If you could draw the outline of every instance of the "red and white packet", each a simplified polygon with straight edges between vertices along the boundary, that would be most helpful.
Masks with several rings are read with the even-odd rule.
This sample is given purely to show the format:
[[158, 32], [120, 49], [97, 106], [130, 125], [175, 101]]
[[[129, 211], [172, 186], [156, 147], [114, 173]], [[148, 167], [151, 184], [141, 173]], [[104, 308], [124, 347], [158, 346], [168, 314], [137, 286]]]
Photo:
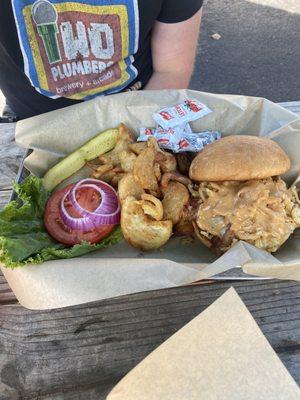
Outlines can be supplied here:
[[221, 133], [214, 131], [206, 131], [197, 133], [193, 133], [189, 125], [186, 127], [180, 127], [170, 128], [166, 130], [160, 127], [154, 128], [140, 128], [140, 135], [137, 140], [140, 141], [147, 141], [150, 136], [153, 136], [156, 140], [159, 146], [162, 148], [170, 150], [175, 153], [184, 152], [197, 152], [203, 149], [207, 145], [221, 138]]
[[165, 129], [172, 128], [179, 126], [185, 125], [189, 122], [199, 119], [213, 111], [202, 103], [197, 100], [192, 100], [186, 99], [183, 103], [174, 105], [173, 107], [166, 107], [157, 112], [153, 114], [153, 118], [159, 126]]
[[148, 128], [140, 127], [140, 135], [137, 140], [140, 141], [147, 141], [150, 136], [154, 137], [160, 147], [166, 149], [171, 150], [176, 153], [179, 148], [178, 143], [179, 142], [178, 138], [181, 136], [181, 132], [183, 132], [183, 128], [180, 127], [172, 128], [165, 130], [159, 126], [155, 128]]
[[207, 131], [198, 133], [193, 133], [189, 122], [200, 118], [213, 111], [208, 108], [208, 107], [196, 100], [190, 100], [186, 99], [184, 103], [178, 104], [172, 107], [167, 107], [152, 116], [158, 124], [155, 128], [140, 128], [140, 135], [137, 140], [140, 141], [147, 141], [150, 136], [154, 137], [161, 148], [168, 149], [175, 153], [184, 152], [197, 152], [203, 149], [208, 144], [220, 138], [221, 134], [218, 132]]

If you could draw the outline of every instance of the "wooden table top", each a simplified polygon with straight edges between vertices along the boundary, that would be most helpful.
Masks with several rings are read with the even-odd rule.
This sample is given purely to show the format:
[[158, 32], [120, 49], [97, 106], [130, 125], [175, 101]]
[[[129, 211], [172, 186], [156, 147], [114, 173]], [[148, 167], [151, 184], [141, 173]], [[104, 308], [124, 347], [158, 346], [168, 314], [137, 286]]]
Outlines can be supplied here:
[[[278, 355], [295, 380], [300, 384], [300, 286], [298, 282], [273, 280], [267, 281], [242, 281], [209, 283], [193, 286], [147, 292], [61, 309], [46, 311], [31, 311], [23, 308], [17, 301], [1, 273], [0, 274], [0, 400], [26, 399], [73, 400], [105, 399], [106, 395], [119, 380], [140, 361], [166, 339], [207, 307], [230, 287], [234, 286]], [[14, 144], [14, 124], [0, 124], [0, 209], [8, 202], [11, 192], [11, 182], [15, 177], [24, 152]], [[300, 114], [300, 101], [282, 105]]]

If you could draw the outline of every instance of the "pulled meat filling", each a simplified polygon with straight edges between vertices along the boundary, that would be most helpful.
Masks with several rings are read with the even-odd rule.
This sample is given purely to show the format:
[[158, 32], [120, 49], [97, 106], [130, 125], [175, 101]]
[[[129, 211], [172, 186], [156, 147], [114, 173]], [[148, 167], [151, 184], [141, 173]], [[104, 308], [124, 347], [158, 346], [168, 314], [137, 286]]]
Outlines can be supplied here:
[[268, 178], [261, 180], [252, 180], [244, 182], [229, 181], [221, 182], [202, 182], [199, 187], [200, 201], [196, 221], [201, 234], [213, 243], [217, 238], [219, 250], [224, 252], [237, 240], [242, 240], [273, 253], [284, 243], [296, 228], [300, 226], [300, 203], [296, 188], [287, 189], [285, 182], [279, 178]]

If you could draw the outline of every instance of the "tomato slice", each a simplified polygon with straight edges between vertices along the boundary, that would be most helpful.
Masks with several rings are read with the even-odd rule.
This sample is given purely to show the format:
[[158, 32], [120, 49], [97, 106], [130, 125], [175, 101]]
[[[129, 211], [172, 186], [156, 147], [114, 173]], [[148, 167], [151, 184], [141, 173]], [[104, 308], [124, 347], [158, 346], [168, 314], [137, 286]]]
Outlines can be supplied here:
[[[73, 230], [64, 224], [61, 218], [60, 211], [60, 204], [63, 197], [75, 184], [71, 184], [59, 190], [52, 194], [47, 203], [45, 208], [44, 221], [45, 226], [48, 232], [54, 239], [63, 244], [72, 245], [78, 244], [84, 241], [92, 243], [98, 243], [112, 231], [115, 225], [104, 225], [94, 230], [88, 231], [86, 232], [78, 230]], [[79, 188], [77, 200], [81, 206], [89, 211], [94, 211], [98, 206], [100, 201], [100, 197], [98, 192], [91, 188]], [[65, 207], [69, 214], [74, 217], [81, 217], [74, 209], [70, 202], [66, 200]]]

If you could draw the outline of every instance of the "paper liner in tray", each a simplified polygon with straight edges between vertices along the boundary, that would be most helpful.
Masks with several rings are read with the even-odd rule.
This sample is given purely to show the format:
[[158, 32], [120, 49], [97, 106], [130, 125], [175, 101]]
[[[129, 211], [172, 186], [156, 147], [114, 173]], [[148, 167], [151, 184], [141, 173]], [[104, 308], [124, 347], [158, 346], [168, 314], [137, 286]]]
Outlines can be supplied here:
[[[122, 242], [113, 247], [77, 259], [48, 261], [41, 265], [28, 266], [11, 270], [2, 267], [4, 275], [21, 303], [26, 307], [34, 309], [43, 309], [67, 306], [143, 291], [184, 285], [219, 274], [239, 266], [248, 274], [265, 277], [300, 280], [300, 243], [296, 234], [273, 256], [246, 243], [239, 242], [219, 259], [197, 241], [184, 245], [180, 239], [173, 239], [163, 248], [156, 252], [142, 253]], [[140, 126], [153, 126], [152, 114], [163, 106], [172, 105], [188, 97], [198, 99], [214, 111], [207, 116], [192, 123], [193, 130], [197, 132], [204, 130], [219, 130], [223, 136], [237, 134], [269, 136], [280, 144], [290, 156], [292, 163], [292, 168], [284, 178], [290, 184], [298, 178], [300, 166], [300, 121], [296, 115], [265, 99], [242, 96], [220, 95], [184, 90], [178, 91], [154, 91], [125, 93], [96, 99], [63, 109], [21, 121], [17, 125], [16, 140], [19, 145], [34, 150], [25, 161], [26, 168], [40, 177], [62, 157], [79, 147], [89, 139], [105, 129], [116, 127], [121, 121], [137, 132]], [[241, 275], [233, 273], [233, 278]]]

